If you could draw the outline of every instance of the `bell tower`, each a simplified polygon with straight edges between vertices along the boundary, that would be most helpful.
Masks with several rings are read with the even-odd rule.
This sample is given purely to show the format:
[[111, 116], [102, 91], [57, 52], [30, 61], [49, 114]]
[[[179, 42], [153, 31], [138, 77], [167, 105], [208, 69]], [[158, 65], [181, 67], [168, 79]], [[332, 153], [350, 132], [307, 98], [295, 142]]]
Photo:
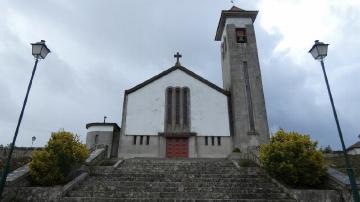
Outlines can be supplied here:
[[244, 153], [247, 149], [251, 149], [269, 141], [269, 133], [262, 82], [255, 33], [253, 24], [259, 11], [247, 11], [234, 6], [229, 10], [223, 10], [219, 22], [215, 38], [216, 41], [221, 41], [221, 56], [222, 68], [223, 88], [230, 92], [229, 106], [230, 110], [230, 116], [234, 146], [240, 148]]

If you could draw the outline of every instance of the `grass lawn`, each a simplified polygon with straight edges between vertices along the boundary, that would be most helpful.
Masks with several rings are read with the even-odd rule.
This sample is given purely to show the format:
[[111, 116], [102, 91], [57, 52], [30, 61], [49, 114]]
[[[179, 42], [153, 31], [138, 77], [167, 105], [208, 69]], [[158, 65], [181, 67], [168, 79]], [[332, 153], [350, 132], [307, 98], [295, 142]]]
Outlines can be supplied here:
[[[339, 155], [341, 156], [331, 157], [325, 157], [325, 159], [328, 165], [346, 174], [347, 175], [345, 163], [343, 155]], [[360, 180], [360, 155], [349, 155], [349, 158], [351, 162], [354, 173], [358, 180], [359, 178]]]

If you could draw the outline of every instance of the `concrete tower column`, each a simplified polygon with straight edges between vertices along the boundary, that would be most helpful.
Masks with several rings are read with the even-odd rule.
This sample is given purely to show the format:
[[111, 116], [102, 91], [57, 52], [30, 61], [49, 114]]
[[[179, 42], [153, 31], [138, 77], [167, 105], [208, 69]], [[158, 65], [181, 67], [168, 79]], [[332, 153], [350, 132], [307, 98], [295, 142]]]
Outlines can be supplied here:
[[237, 147], [244, 151], [251, 149], [269, 141], [269, 133], [264, 96], [255, 34], [253, 23], [255, 21], [258, 11], [246, 11], [234, 6], [229, 10], [222, 11], [215, 38], [216, 41], [221, 41], [221, 54], [223, 82], [223, 88], [231, 93], [229, 104], [231, 108], [230, 115], [233, 135], [234, 147]]

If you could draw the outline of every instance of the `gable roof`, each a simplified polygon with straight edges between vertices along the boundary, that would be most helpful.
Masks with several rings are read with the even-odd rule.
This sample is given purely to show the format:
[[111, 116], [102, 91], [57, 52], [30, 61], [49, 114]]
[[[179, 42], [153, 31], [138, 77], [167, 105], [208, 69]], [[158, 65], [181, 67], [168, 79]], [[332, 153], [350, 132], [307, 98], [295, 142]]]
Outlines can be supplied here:
[[236, 6], [232, 6], [229, 10], [230, 11], [247, 11]]
[[360, 148], [360, 141], [358, 141], [358, 142], [347, 148], [347, 150], [355, 149], [356, 148]]
[[215, 84], [207, 80], [195, 73], [184, 67], [180, 65], [176, 65], [172, 67], [149, 79], [141, 83], [130, 89], [126, 90], [125, 89], [125, 94], [129, 94], [157, 80], [164, 76], [165, 76], [172, 72], [176, 70], [180, 70], [199, 81], [203, 83], [217, 91], [227, 96], [230, 94], [229, 91], [227, 91], [221, 88]]
[[109, 123], [105, 122], [107, 123], [101, 122], [95, 122], [93, 123], [87, 123], [86, 125], [86, 129], [90, 128], [88, 127], [97, 126], [112, 126], [114, 127], [116, 131], [120, 130], [120, 127], [115, 123]]

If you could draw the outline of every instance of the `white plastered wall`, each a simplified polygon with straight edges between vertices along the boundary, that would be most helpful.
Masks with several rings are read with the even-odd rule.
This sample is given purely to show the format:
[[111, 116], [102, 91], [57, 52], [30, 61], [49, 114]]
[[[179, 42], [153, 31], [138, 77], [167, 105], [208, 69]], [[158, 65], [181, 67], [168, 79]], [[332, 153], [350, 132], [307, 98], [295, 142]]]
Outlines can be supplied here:
[[134, 92], [130, 93], [128, 97], [126, 113], [126, 123], [123, 129], [124, 129], [125, 135], [158, 135], [158, 133], [164, 131], [165, 99], [165, 94], [166, 88], [171, 86], [188, 87], [190, 90], [190, 104], [191, 128], [191, 132], [196, 132], [198, 136], [230, 136], [229, 121], [228, 113], [227, 96], [220, 92], [212, 88], [182, 71], [178, 69], [143, 87]]
[[353, 149], [352, 149], [349, 151], [348, 152], [349, 155], [360, 155], [360, 148], [355, 148]]

